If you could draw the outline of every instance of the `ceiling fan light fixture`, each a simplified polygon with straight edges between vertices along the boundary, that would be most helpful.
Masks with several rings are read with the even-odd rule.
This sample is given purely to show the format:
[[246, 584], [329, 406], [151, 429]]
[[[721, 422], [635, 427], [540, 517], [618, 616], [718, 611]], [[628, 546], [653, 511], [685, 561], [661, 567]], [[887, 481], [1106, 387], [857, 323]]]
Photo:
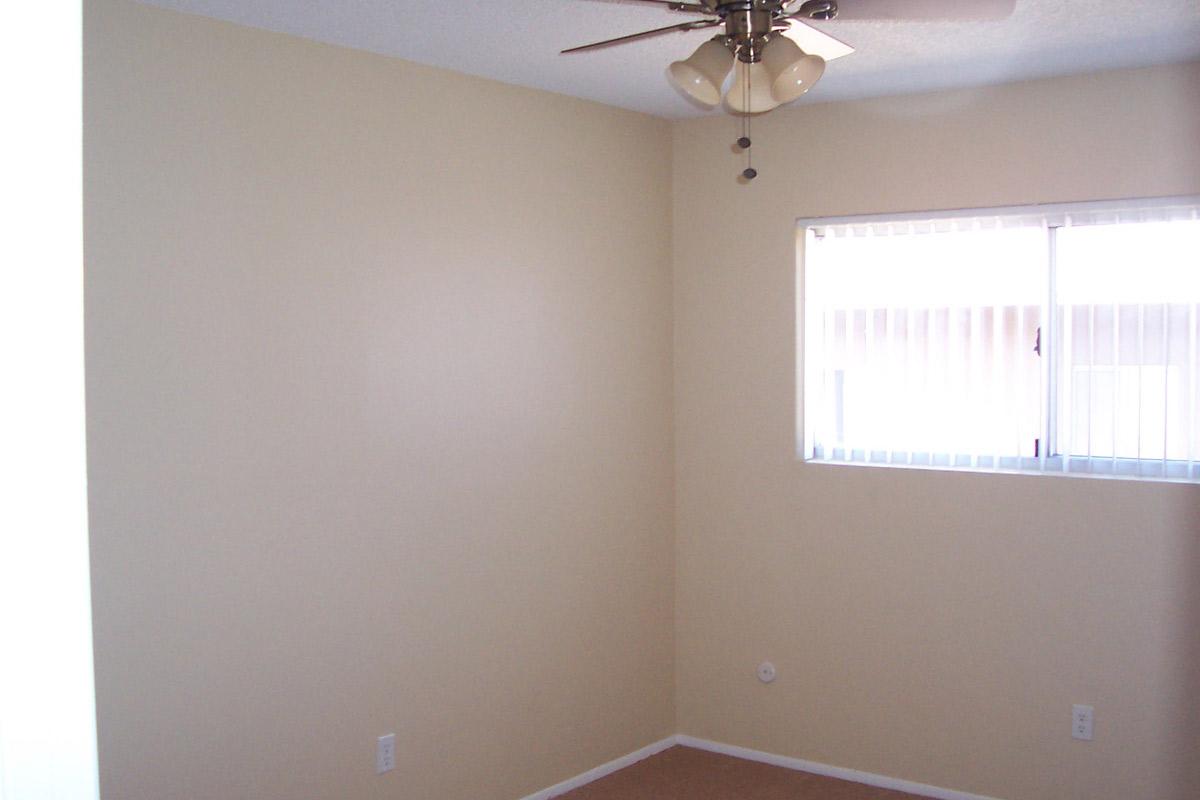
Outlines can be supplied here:
[[735, 68], [733, 84], [725, 96], [726, 108], [733, 113], [743, 115], [764, 113], [778, 107], [781, 103], [772, 95], [772, 81], [766, 66], [761, 62], [749, 63], [738, 61]]
[[807, 54], [796, 43], [786, 36], [777, 36], [770, 41], [764, 50], [763, 63], [770, 78], [772, 97], [781, 104], [792, 102], [810, 90], [823, 75], [825, 68], [825, 60], [818, 56]]
[[803, 95], [814, 86], [824, 73], [824, 59], [819, 55], [810, 55], [800, 48], [797, 43], [784, 36], [778, 36], [768, 43], [762, 57], [763, 66], [767, 68], [767, 73], [770, 78], [770, 94], [781, 103], [790, 103]]
[[673, 86], [680, 92], [698, 102], [711, 108], [719, 104], [721, 99], [721, 87], [733, 66], [734, 55], [724, 43], [721, 36], [703, 43], [687, 60], [673, 62], [669, 67], [668, 76]]

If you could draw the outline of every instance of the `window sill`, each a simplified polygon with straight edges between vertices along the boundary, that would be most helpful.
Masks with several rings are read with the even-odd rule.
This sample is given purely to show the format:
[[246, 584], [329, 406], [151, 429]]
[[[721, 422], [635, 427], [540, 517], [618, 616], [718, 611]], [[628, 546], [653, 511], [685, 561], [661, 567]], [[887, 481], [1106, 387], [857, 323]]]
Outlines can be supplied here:
[[840, 467], [875, 467], [950, 472], [1046, 476], [1195, 484], [1200, 482], [1200, 466], [1182, 461], [1175, 461], [1072, 457], [1068, 459], [1058, 456], [1044, 458], [975, 456], [921, 453], [911, 455], [907, 453], [853, 450], [849, 459], [841, 449], [834, 449], [829, 456], [805, 457], [802, 453], [798, 459], [805, 465]]

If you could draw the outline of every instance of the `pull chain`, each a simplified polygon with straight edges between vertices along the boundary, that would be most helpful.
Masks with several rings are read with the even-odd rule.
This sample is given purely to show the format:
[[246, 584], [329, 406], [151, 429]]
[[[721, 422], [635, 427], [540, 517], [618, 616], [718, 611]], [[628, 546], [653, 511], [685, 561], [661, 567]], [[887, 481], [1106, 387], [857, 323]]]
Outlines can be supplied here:
[[742, 102], [742, 109], [741, 136], [737, 141], [737, 145], [745, 151], [747, 168], [742, 171], [742, 177], [748, 181], [752, 180], [757, 176], [757, 172], [752, 165], [752, 154], [751, 149], [752, 141], [750, 137], [751, 129], [750, 109], [751, 85], [751, 71], [748, 67], [744, 72], [744, 78], [741, 82]]

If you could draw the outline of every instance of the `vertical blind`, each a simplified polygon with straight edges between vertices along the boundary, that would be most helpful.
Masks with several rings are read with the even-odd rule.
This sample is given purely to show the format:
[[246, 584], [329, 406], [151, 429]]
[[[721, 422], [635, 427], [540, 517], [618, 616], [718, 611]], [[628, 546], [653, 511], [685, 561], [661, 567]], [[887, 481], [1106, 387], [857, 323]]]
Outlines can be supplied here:
[[818, 461], [1103, 474], [1200, 480], [1200, 426], [1197, 391], [1200, 302], [1200, 222], [1195, 201], [1043, 208], [984, 214], [956, 214], [933, 218], [822, 220], [805, 223], [802, 255], [803, 456]]

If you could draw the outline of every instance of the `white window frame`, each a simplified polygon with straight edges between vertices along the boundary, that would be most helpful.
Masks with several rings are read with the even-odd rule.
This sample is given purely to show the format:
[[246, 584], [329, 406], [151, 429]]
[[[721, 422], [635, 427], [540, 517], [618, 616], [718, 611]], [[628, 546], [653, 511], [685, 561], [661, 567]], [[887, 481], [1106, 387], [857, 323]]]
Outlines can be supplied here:
[[929, 224], [932, 230], [957, 221], [986, 217], [997, 218], [1014, 225], [1038, 225], [1050, 228], [1049, 289], [1043, 304], [1043, 319], [1046, 330], [1057, 331], [1055, 256], [1057, 229], [1069, 224], [1101, 224], [1123, 222], [1194, 220], [1200, 217], [1200, 195], [1187, 195], [1046, 204], [802, 218], [796, 220], [795, 340], [796, 344], [795, 446], [797, 459], [806, 465], [841, 467], [877, 467], [1019, 474], [1036, 474], [1105, 479], [1128, 479], [1183, 483], [1200, 483], [1200, 464], [1188, 463], [1184, 475], [1150, 474], [1145, 465], [1158, 459], [1105, 458], [1111, 465], [1111, 471], [1071, 471], [1070, 462], [1084, 457], [1058, 454], [1058, 341], [1052, 336], [1042, 340], [1048, 351], [1042, 365], [1045, 390], [1041, 399], [1045, 419], [1042, 455], [1035, 459], [1017, 456], [996, 457], [990, 465], [930, 461], [926, 463], [886, 463], [869, 460], [810, 459], [812, 440], [805, 424], [805, 406], [815, 401], [815, 385], [805, 354], [806, 309], [805, 304], [805, 245], [809, 229], [840, 226], [869, 226], [893, 224]]

